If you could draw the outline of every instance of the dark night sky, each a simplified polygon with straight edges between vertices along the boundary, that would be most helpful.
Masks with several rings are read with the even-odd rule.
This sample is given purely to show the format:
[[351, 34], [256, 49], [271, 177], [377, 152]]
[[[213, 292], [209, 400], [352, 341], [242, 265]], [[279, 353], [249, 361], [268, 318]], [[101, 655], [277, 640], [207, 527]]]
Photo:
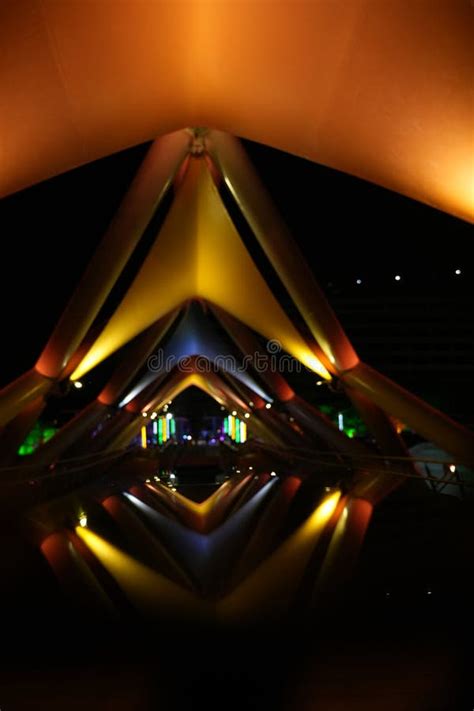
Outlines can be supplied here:
[[[252, 160], [331, 301], [342, 294], [357, 301], [361, 293], [381, 299], [394, 295], [431, 295], [442, 298], [472, 300], [469, 284], [473, 278], [470, 251], [473, 230], [469, 224], [409, 199], [347, 175], [260, 145], [245, 142]], [[0, 220], [2, 239], [1, 283], [3, 346], [0, 382], [5, 384], [33, 365], [126, 189], [147, 148], [145, 144], [87, 165], [30, 188], [0, 201]], [[399, 285], [393, 279], [398, 272], [404, 277]], [[463, 269], [460, 278], [454, 274], [456, 268]], [[361, 287], [354, 284], [357, 278], [364, 279]], [[455, 332], [455, 316], [451, 325]]]

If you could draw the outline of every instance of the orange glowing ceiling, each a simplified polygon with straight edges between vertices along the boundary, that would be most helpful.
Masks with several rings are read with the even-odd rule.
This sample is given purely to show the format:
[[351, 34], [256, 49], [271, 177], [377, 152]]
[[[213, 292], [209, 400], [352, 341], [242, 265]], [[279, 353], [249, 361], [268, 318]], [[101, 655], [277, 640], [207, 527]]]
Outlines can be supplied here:
[[474, 129], [473, 98], [474, 51], [470, 30], [472, 8], [469, 0], [238, 0], [190, 0], [174, 1], [145, 0], [3, 0], [0, 9], [0, 195], [4, 195], [84, 163], [184, 126], [214, 127], [291, 152], [383, 185], [466, 219], [472, 219], [474, 199], [473, 168]]

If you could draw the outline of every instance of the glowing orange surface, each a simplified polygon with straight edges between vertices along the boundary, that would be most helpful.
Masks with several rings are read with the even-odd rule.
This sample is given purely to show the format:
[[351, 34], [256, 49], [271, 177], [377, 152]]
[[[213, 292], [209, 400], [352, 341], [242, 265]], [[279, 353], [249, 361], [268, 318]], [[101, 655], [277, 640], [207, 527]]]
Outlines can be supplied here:
[[224, 3], [207, 0], [123, 0], [119, 2], [71, 0], [6, 0], [1, 4], [0, 23], [2, 111], [0, 115], [1, 158], [0, 194], [6, 194], [58, 173], [177, 128], [188, 126], [211, 126], [298, 154], [391, 188], [465, 218], [472, 217], [474, 198], [472, 160], [473, 139], [471, 6], [467, 0], [298, 0], [228, 0]]

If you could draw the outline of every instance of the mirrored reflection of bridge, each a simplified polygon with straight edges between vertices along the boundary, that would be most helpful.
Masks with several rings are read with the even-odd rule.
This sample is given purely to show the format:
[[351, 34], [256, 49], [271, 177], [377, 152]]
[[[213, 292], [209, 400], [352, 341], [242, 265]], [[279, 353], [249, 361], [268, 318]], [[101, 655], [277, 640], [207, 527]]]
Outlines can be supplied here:
[[[5, 110], [0, 117], [3, 146], [0, 186], [2, 196], [145, 140], [152, 141], [116, 212], [33, 367], [0, 391], [0, 605], [6, 621], [1, 643], [13, 661], [0, 669], [0, 708], [20, 708], [15, 697], [19, 668], [23, 667], [23, 709], [32, 702], [37, 659], [44, 660], [43, 708], [192, 708], [206, 706], [222, 709], [439, 709], [460, 696], [460, 641], [447, 619], [470, 603], [473, 529], [474, 437], [471, 430], [364, 363], [339, 320], [352, 300], [336, 314], [236, 135], [257, 140], [422, 201], [461, 219], [470, 218], [471, 54], [467, 12], [459, 3], [372, 3], [302, 3], [211, 3], [92, 3], [88, 14], [79, 3], [26, 2], [5, 4], [0, 23]], [[359, 688], [376, 663], [395, 672], [398, 698], [385, 671], [366, 695]], [[88, 669], [100, 662], [102, 674], [85, 692], [67, 670]], [[324, 259], [324, 239], [342, 239], [324, 228], [306, 238]], [[398, 359], [392, 342], [383, 335], [372, 342]], [[115, 686], [102, 686], [106, 659]], [[414, 628], [426, 644], [406, 645]], [[341, 663], [341, 645], [348, 643], [350, 663]], [[366, 316], [361, 315], [359, 335], [368, 339]], [[329, 405], [308, 394], [325, 389]]]

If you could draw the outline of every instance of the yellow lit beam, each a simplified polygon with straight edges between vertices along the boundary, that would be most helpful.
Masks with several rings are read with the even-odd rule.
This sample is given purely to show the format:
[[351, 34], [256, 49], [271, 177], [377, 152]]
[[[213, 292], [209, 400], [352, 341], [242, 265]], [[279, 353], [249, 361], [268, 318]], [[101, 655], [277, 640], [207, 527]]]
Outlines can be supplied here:
[[165, 609], [174, 614], [204, 618], [210, 613], [210, 606], [193, 595], [178, 585], [139, 562], [89, 529], [77, 527], [76, 532], [115, 580], [135, 607], [144, 613], [153, 615], [161, 612]]
[[285, 542], [230, 594], [218, 604], [218, 614], [221, 619], [237, 622], [247, 617], [274, 614], [285, 608], [297, 589], [312, 552], [323, 532], [325, 527], [335, 510], [341, 494], [337, 491], [328, 495], [308, 518]]
[[[193, 157], [161, 230], [141, 269], [121, 303], [90, 350], [71, 376], [75, 381], [162, 316], [188, 299], [202, 298], [220, 306], [269, 339], [278, 341], [281, 347], [323, 378], [330, 379], [329, 373], [306, 343], [276, 299], [251, 258], [223, 204], [204, 160]], [[225, 243], [225, 259], [221, 254]]]

